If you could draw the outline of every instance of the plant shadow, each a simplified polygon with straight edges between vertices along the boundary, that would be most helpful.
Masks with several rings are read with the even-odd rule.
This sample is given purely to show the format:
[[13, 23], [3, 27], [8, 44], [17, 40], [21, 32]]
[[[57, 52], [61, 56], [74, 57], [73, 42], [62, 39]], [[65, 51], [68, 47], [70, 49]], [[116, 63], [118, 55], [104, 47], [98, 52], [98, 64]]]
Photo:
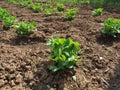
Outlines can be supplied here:
[[50, 61], [46, 61], [42, 62], [36, 65], [38, 72], [35, 73], [36, 76], [33, 78], [35, 78], [39, 81], [30, 87], [32, 90], [64, 90], [64, 85], [67, 80], [68, 79], [72, 77], [75, 73], [75, 71], [73, 70], [66, 70], [55, 72], [53, 74], [53, 72], [49, 70], [49, 66], [53, 63]]
[[120, 90], [120, 56], [118, 59], [119, 63], [117, 64], [115, 69], [113, 73], [110, 78], [109, 83], [109, 85], [107, 89], [105, 90]]
[[10, 45], [11, 44], [15, 46], [18, 45], [22, 45], [33, 44], [39, 42], [45, 42], [46, 41], [45, 38], [40, 37], [36, 37], [22, 36], [18, 36], [14, 38], [13, 37], [10, 41]]
[[119, 43], [120, 41], [120, 36], [114, 37], [109, 36], [101, 34], [97, 36], [96, 35], [97, 42], [98, 44], [108, 46], [112, 46], [114, 42], [117, 43]]
[[[108, 88], [107, 86], [106, 90], [120, 90], [120, 50], [119, 46], [118, 47], [116, 50], [117, 50], [117, 56], [114, 60], [113, 58], [113, 64], [112, 64], [113, 66], [112, 65], [111, 67], [109, 77], [110, 77], [108, 81], [107, 80], [108, 84]], [[97, 41], [97, 43], [101, 45], [105, 45], [106, 47], [110, 47], [114, 46], [114, 43], [118, 43], [118, 45], [119, 45], [120, 41], [120, 36], [115, 37], [117, 38], [113, 37], [112, 37], [104, 35], [100, 34], [102, 35], [99, 35], [96, 37]], [[114, 68], [112, 67], [114, 66], [115, 67]], [[117, 66], [115, 66], [113, 65], [115, 65]]]

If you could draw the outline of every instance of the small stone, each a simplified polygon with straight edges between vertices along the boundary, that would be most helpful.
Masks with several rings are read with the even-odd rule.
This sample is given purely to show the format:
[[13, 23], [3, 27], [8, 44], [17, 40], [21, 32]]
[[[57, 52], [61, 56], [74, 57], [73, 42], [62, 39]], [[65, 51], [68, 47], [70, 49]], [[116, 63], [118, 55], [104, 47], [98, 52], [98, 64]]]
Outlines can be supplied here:
[[25, 77], [29, 79], [33, 79], [34, 77], [33, 72], [29, 71], [26, 73], [25, 72]]
[[29, 85], [31, 86], [34, 85], [35, 82], [33, 81], [31, 81]]
[[50, 49], [46, 49], [46, 51], [45, 49], [46, 53], [50, 54], [51, 53]]
[[26, 62], [22, 62], [22, 66], [26, 66]]
[[72, 76], [72, 78], [75, 82], [77, 80], [76, 76], [74, 76], [76, 75]]
[[15, 80], [11, 80], [10, 84], [11, 86], [15, 86], [16, 85], [14, 81]]
[[4, 70], [4, 69], [0, 63], [0, 71]]
[[2, 63], [2, 66], [6, 69], [4, 70], [9, 71], [10, 69], [10, 65], [5, 63]]
[[7, 78], [10, 80], [11, 79], [15, 78], [16, 75], [14, 74], [8, 74]]
[[38, 69], [36, 68], [33, 69], [34, 72], [38, 72]]
[[102, 58], [104, 57], [99, 57], [100, 60], [104, 59]]
[[5, 83], [5, 81], [1, 79], [0, 82], [0, 87], [2, 87]]
[[31, 69], [31, 66], [25, 66], [26, 69], [29, 70]]
[[0, 73], [0, 79], [5, 79], [5, 75], [2, 73]]
[[54, 88], [50, 88], [50, 90], [56, 90]]
[[21, 83], [23, 79], [23, 76], [19, 74], [16, 76], [16, 83]]

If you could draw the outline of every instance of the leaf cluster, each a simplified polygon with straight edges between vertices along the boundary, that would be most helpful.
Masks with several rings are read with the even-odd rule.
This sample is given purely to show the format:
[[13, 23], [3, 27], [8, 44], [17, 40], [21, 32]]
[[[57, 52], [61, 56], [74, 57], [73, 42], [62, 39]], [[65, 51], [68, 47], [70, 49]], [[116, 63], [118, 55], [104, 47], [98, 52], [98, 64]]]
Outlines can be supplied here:
[[0, 7], [0, 20], [2, 20], [3, 24], [4, 27], [8, 29], [17, 21], [15, 16], [11, 16], [7, 10]]
[[104, 29], [103, 27], [102, 33], [105, 34], [116, 37], [116, 34], [120, 34], [120, 19], [117, 19], [109, 18], [105, 21], [104, 22]]
[[23, 7], [27, 6], [32, 3], [32, 0], [17, 0], [17, 3], [21, 5]]
[[49, 16], [55, 14], [59, 13], [58, 12], [57, 8], [52, 8], [54, 9], [49, 8], [51, 9], [45, 9], [44, 14], [45, 16]]
[[35, 12], [39, 12], [43, 10], [42, 5], [38, 4], [39, 5], [31, 4], [29, 7]]
[[63, 11], [65, 8], [64, 4], [57, 3], [56, 7], [58, 11]]
[[9, 17], [5, 17], [3, 21], [3, 26], [8, 29], [13, 25], [14, 25], [14, 24], [16, 21], [16, 17], [14, 16], [7, 16]]
[[36, 24], [36, 22], [32, 22], [30, 23], [26, 21], [22, 21], [22, 22], [17, 23], [19, 24], [14, 25], [15, 30], [16, 28], [16, 33], [19, 35], [26, 35], [30, 34], [34, 29], [35, 31], [36, 26], [35, 28]]
[[17, 4], [16, 0], [5, 0], [8, 2], [13, 4]]
[[78, 61], [79, 57], [77, 56], [77, 52], [81, 51], [80, 50], [79, 45], [80, 47], [80, 44], [76, 42], [75, 42], [70, 38], [67, 39], [54, 37], [55, 38], [50, 39], [47, 43], [47, 45], [49, 45], [51, 49], [51, 58], [49, 58], [53, 61], [54, 61], [55, 64], [51, 66], [50, 67], [50, 71], [51, 69], [54, 73], [55, 72], [62, 69], [62, 70], [67, 68], [69, 69], [73, 68], [77, 61]]
[[67, 12], [63, 13], [63, 18], [66, 20], [73, 20], [74, 19], [77, 12], [78, 12], [78, 8], [74, 8], [72, 9], [68, 9]]
[[47, 6], [46, 4], [46, 10], [45, 8], [44, 14], [45, 16], [49, 16], [54, 14], [58, 14], [57, 13], [64, 10], [65, 8], [64, 4], [56, 3], [58, 4], [54, 7], [52, 7], [52, 6], [48, 4]]
[[94, 9], [92, 12], [93, 17], [94, 16], [98, 16], [102, 15], [103, 9], [104, 8], [97, 8], [99, 9]]

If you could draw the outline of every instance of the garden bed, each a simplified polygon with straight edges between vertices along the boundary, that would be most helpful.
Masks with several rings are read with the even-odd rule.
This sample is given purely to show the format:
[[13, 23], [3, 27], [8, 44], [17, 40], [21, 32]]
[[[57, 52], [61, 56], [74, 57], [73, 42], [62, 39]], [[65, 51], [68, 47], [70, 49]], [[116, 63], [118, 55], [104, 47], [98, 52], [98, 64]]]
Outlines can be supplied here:
[[[33, 20], [37, 22], [37, 31], [29, 36], [20, 37], [16, 35], [15, 30], [11, 28], [10, 30], [4, 30], [2, 24], [0, 24], [0, 90], [120, 90], [120, 37], [116, 38], [109, 37], [101, 34], [101, 31], [103, 27], [101, 23], [103, 23], [108, 17], [115, 18], [120, 18], [120, 10], [119, 12], [114, 8], [109, 10], [105, 9], [102, 16], [95, 16], [97, 17], [92, 16], [92, 11], [94, 8], [89, 5], [83, 4], [85, 5], [77, 5], [79, 4], [71, 5], [66, 5], [68, 9], [68, 7], [78, 7], [79, 11], [76, 16], [76, 18], [72, 21], [64, 21], [60, 14], [51, 16], [45, 17], [42, 12], [40, 13], [35, 13], [31, 10], [26, 7], [22, 7], [18, 5], [14, 5], [4, 1], [0, 1], [0, 5], [4, 8], [8, 10], [11, 14], [17, 17], [18, 21], [26, 20], [29, 21], [33, 21]], [[76, 67], [72, 70], [60, 71], [53, 74], [48, 68], [53, 63], [49, 60], [50, 52], [49, 47], [45, 45], [46, 41], [50, 39], [53, 36], [63, 37], [66, 38], [71, 37], [75, 41], [79, 42], [81, 45], [81, 53], [79, 54], [82, 58], [82, 61], [77, 63]], [[71, 77], [76, 76], [76, 81]]]

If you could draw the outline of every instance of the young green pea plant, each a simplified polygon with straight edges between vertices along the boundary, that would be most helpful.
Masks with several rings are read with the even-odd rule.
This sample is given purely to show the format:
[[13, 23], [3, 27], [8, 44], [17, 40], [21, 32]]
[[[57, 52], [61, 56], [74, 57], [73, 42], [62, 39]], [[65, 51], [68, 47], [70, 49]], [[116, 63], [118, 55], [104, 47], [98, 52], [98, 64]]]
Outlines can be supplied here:
[[29, 7], [35, 12], [37, 13], [43, 10], [42, 5], [30, 5]]
[[14, 0], [5, 0], [8, 2], [13, 4], [17, 4], [18, 3]]
[[32, 30], [33, 32], [36, 28], [36, 22], [32, 22], [30, 23], [26, 21], [23, 21], [15, 25], [14, 26], [15, 30], [16, 28], [16, 33], [19, 35], [30, 35], [28, 34], [32, 33]]
[[26, 7], [28, 5], [28, 1], [23, 0], [19, 0], [16, 2], [22, 6], [22, 7]]
[[50, 9], [45, 9], [44, 14], [45, 16], [49, 16], [52, 15], [52, 10]]
[[17, 20], [15, 16], [7, 16], [9, 17], [5, 17], [3, 20], [3, 27], [6, 29], [8, 29], [14, 25]]
[[17, 3], [21, 5], [23, 7], [25, 7], [32, 3], [32, 0], [18, 0]]
[[67, 12], [63, 13], [63, 18], [66, 20], [73, 20], [74, 19], [77, 12], [78, 12], [78, 8], [74, 8], [72, 9], [68, 9]]
[[64, 4], [57, 3], [56, 7], [58, 11], [63, 11], [65, 8]]
[[10, 15], [8, 11], [7, 10], [0, 7], [0, 20], [2, 20], [3, 26], [5, 29], [9, 29], [16, 21], [16, 17]]
[[120, 34], [120, 19], [118, 19], [108, 18], [105, 22], [104, 20], [103, 26], [104, 24], [104, 27], [102, 31], [102, 33], [110, 36], [116, 37], [117, 34]]
[[0, 7], [0, 20], [5, 20], [3, 19], [7, 17], [11, 15], [9, 13], [7, 10]]
[[58, 13], [58, 11], [57, 7], [54, 7], [54, 9], [51, 5], [47, 4], [45, 5], [46, 9], [44, 11], [44, 15], [46, 16], [50, 16]]
[[52, 8], [52, 5], [50, 4], [46, 4], [48, 3], [44, 4], [44, 8], [48, 9]]
[[58, 12], [57, 8], [52, 8], [54, 9], [45, 9], [44, 14], [45, 16], [49, 16], [55, 14], [59, 13]]
[[57, 14], [58, 13], [58, 9], [57, 8], [53, 8], [52, 13], [53, 14]]
[[51, 54], [50, 61], [51, 59], [54, 63], [55, 64], [50, 66], [50, 70], [52, 70], [54, 72], [61, 70], [67, 69], [71, 69], [75, 67], [74, 66], [76, 63], [77, 62], [81, 59], [80, 58], [77, 54], [80, 50], [80, 44], [78, 42], [74, 42], [71, 38], [66, 39], [64, 38], [60, 38], [54, 37], [48, 41], [47, 44], [48, 45], [50, 46], [51, 50]]
[[97, 8], [99, 9], [94, 9], [92, 12], [93, 17], [94, 16], [98, 16], [102, 15], [103, 9], [104, 8]]

